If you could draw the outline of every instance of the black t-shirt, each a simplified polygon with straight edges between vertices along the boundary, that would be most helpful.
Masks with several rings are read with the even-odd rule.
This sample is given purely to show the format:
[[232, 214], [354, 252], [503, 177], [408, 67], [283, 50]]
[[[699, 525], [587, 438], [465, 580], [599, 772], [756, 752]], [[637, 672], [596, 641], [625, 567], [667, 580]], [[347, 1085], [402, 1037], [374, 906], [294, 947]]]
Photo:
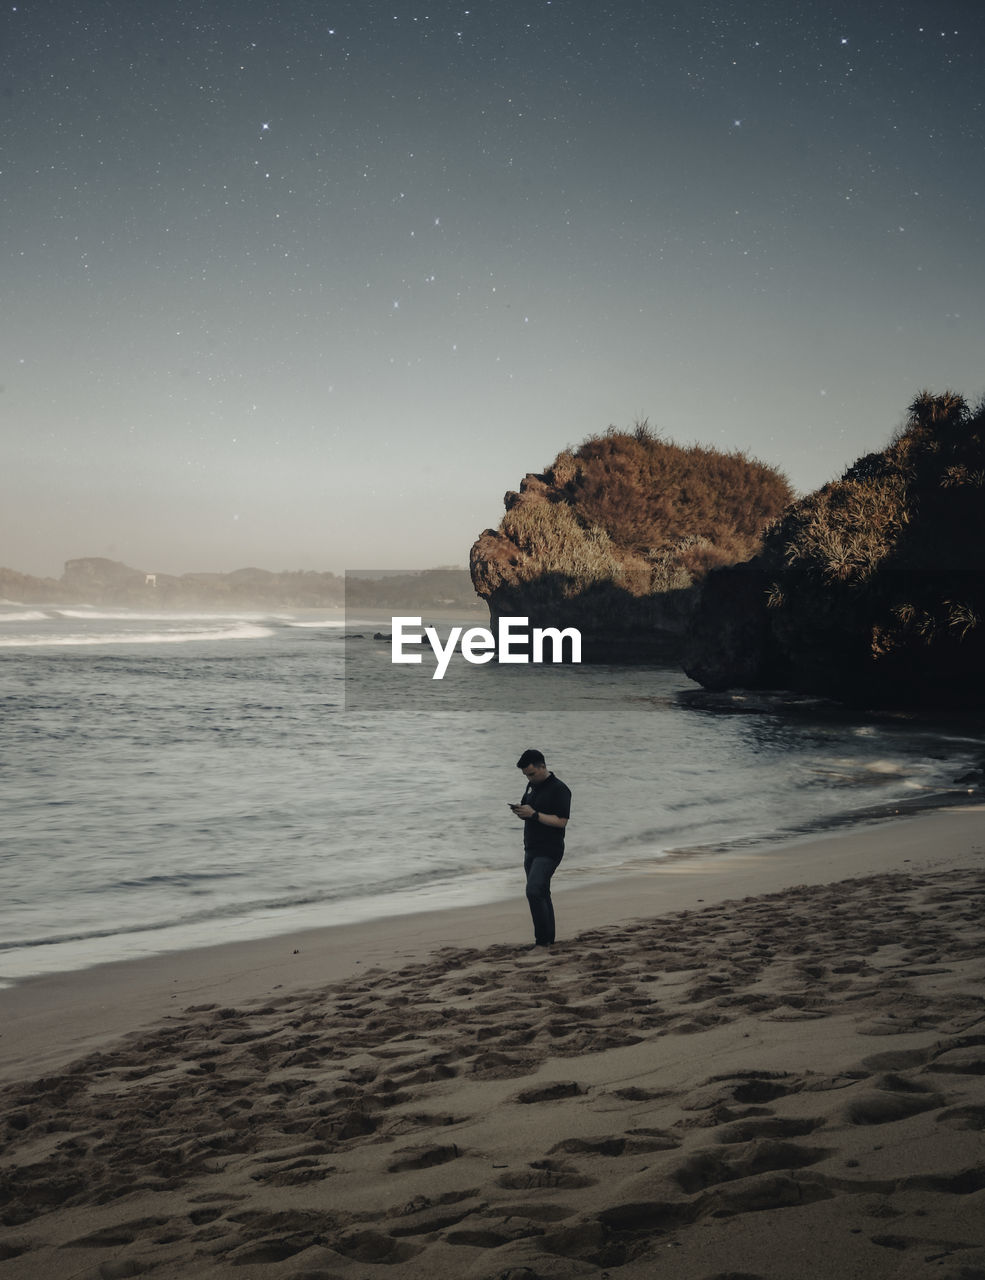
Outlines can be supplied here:
[[[567, 786], [551, 772], [541, 784], [529, 783], [520, 803], [531, 805], [537, 811], [565, 818], [570, 818], [571, 792]], [[552, 858], [556, 861], [560, 861], [564, 851], [565, 828], [549, 826], [532, 817], [524, 823], [524, 852]]]

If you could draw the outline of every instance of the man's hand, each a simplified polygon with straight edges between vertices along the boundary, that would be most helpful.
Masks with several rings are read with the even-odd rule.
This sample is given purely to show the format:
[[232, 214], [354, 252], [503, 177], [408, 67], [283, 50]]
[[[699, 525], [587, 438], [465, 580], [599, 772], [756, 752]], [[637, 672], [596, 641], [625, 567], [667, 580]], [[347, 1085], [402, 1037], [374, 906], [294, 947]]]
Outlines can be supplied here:
[[536, 811], [531, 805], [525, 804], [519, 804], [514, 810], [517, 815], [523, 819], [528, 819], [534, 816]]

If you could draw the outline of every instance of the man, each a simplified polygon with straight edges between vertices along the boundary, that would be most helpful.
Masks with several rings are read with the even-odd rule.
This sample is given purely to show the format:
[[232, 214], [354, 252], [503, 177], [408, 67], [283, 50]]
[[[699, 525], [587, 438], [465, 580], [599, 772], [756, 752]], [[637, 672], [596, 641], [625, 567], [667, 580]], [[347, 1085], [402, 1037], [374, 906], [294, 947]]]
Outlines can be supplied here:
[[526, 877], [526, 893], [533, 923], [536, 947], [548, 947], [555, 942], [555, 920], [550, 891], [551, 879], [564, 854], [564, 831], [570, 815], [571, 794], [569, 788], [547, 768], [544, 755], [536, 749], [527, 749], [516, 763], [528, 782], [520, 804], [510, 806], [516, 815], [524, 820], [524, 869]]

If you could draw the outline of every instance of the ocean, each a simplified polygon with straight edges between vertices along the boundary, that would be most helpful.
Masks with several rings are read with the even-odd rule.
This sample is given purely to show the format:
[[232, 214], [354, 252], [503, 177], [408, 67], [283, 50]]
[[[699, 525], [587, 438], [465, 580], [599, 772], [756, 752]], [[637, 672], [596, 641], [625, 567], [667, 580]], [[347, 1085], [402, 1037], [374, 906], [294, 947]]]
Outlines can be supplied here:
[[376, 620], [315, 611], [167, 614], [111, 609], [17, 606], [0, 604], [0, 753], [4, 815], [0, 860], [0, 983], [97, 963], [388, 915], [517, 897], [522, 904], [520, 824], [506, 808], [524, 789], [514, 763], [524, 748], [538, 746], [574, 795], [563, 872], [565, 884], [588, 884], [662, 859], [733, 850], [854, 820], [947, 791], [982, 752], [982, 733], [956, 723], [815, 713], [730, 715], [687, 703], [694, 684], [677, 670], [604, 666], [512, 667], [452, 665], [444, 681], [431, 681], [426, 667], [394, 666]]

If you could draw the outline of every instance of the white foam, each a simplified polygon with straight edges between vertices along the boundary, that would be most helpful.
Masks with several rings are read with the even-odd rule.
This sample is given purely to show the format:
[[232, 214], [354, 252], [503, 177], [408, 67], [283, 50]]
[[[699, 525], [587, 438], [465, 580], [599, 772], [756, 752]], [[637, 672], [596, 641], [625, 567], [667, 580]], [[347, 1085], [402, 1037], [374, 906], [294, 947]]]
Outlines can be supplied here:
[[148, 621], [174, 621], [257, 620], [257, 613], [211, 612], [189, 612], [167, 611], [146, 612], [126, 609], [100, 610], [87, 606], [81, 606], [73, 609], [61, 608], [55, 610], [58, 616], [69, 619], [127, 621], [143, 622]]
[[131, 633], [108, 633], [12, 636], [0, 637], [0, 648], [93, 646], [227, 641], [265, 638], [275, 633], [270, 628], [248, 623], [243, 623], [221, 630], [207, 630]]
[[23, 611], [25, 612], [0, 613], [0, 623], [15, 622], [28, 622], [43, 621], [47, 620], [48, 615], [40, 611]]

